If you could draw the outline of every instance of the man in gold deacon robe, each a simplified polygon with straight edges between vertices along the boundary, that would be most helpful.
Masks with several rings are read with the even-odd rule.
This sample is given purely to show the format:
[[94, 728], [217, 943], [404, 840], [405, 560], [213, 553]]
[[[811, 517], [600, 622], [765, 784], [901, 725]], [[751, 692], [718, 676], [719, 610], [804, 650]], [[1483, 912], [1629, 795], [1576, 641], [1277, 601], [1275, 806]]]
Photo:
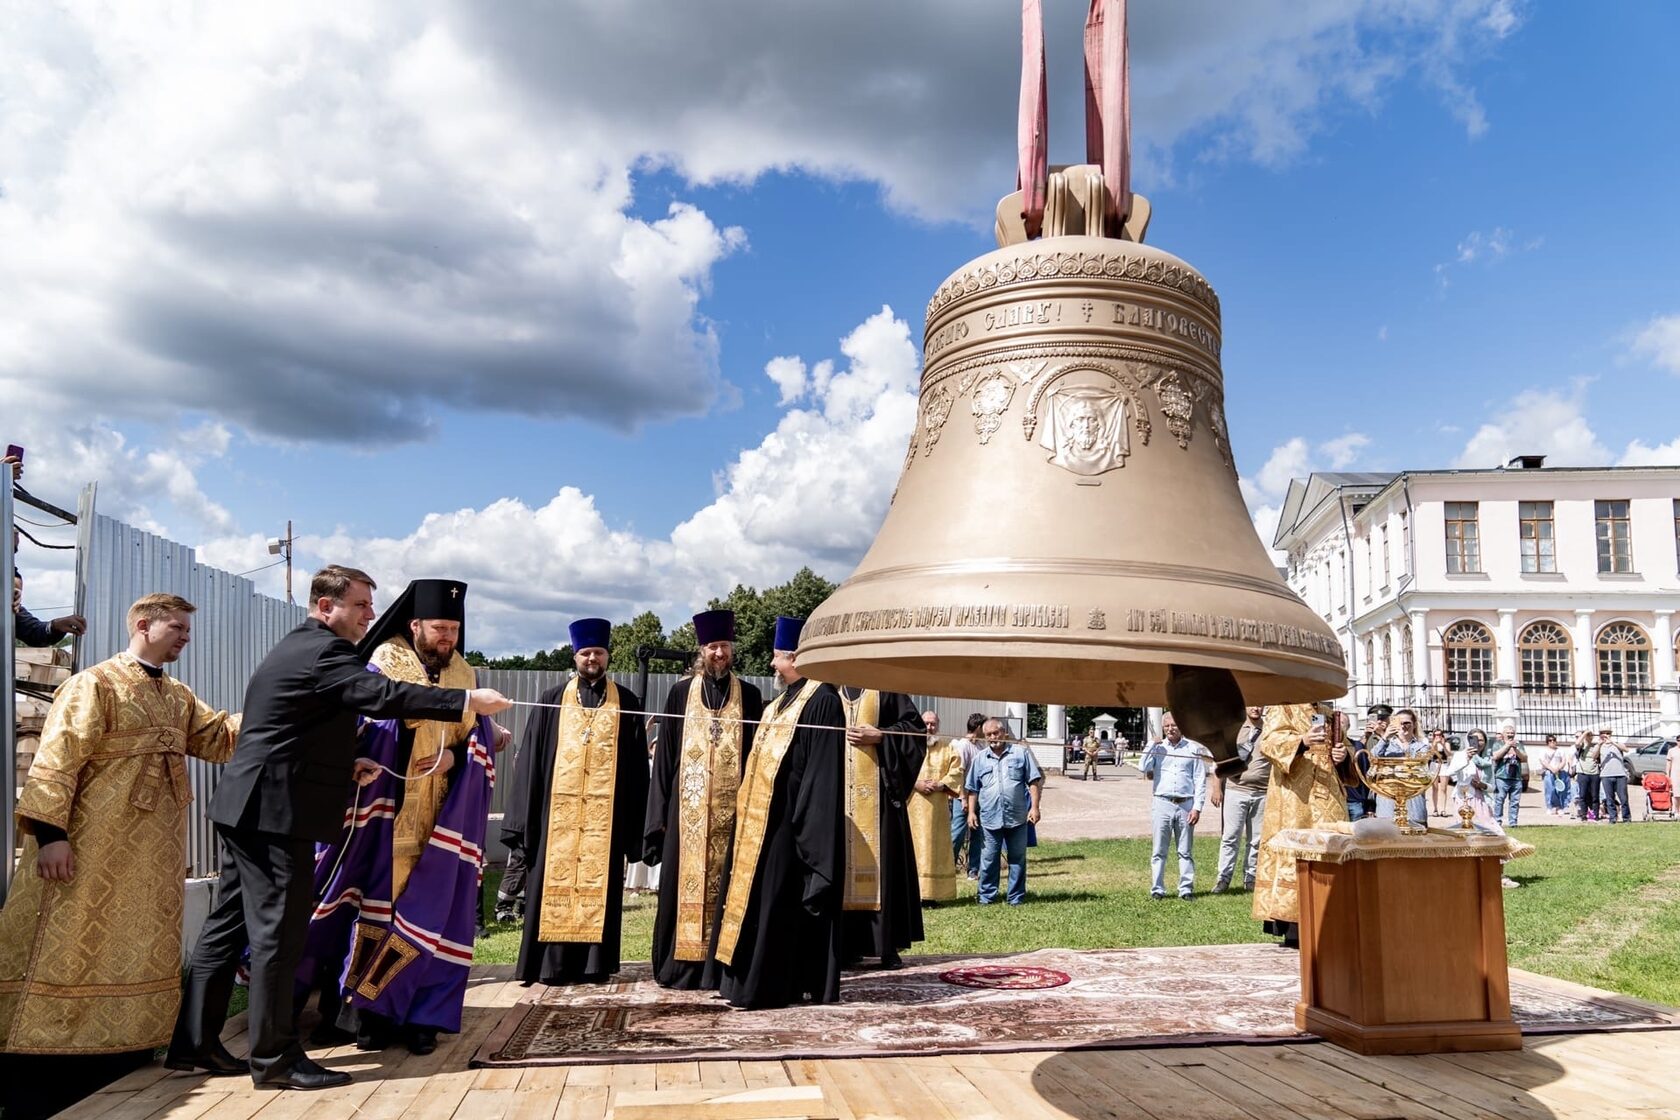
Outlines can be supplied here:
[[776, 621], [772, 665], [785, 688], [768, 709], [758, 731], [739, 792], [738, 808], [715, 945], [716, 959], [722, 967], [720, 993], [733, 1007], [776, 1008], [802, 1002], [837, 1002], [842, 964], [841, 879], [844, 868], [842, 775], [844, 716], [834, 687], [801, 677], [795, 651], [803, 620], [780, 617]]
[[[71, 677], [57, 691], [17, 808], [23, 839], [22, 857], [0, 920], [0, 1046], [7, 1068], [1, 1074], [7, 1118], [49, 1114], [150, 1059], [152, 1050], [168, 1041], [179, 1002], [187, 804], [192, 800], [186, 758], [223, 762], [233, 754], [238, 718], [210, 709], [162, 668], [177, 660], [190, 639], [193, 604], [173, 594], [152, 594], [137, 600], [128, 611], [129, 650]], [[246, 1065], [223, 1053], [230, 1073], [247, 1073]]]
[[1257, 748], [1271, 763], [1270, 782], [1266, 797], [1252, 911], [1267, 933], [1283, 937], [1285, 946], [1297, 946], [1299, 915], [1295, 859], [1272, 852], [1266, 842], [1281, 829], [1318, 828], [1349, 821], [1343, 783], [1353, 779], [1346, 747], [1338, 735], [1332, 736], [1329, 721], [1339, 718], [1334, 711], [1309, 704], [1267, 706]]
[[720, 979], [711, 953], [724, 869], [735, 826], [736, 798], [743, 768], [763, 706], [759, 690], [732, 672], [735, 632], [733, 611], [715, 608], [693, 617], [701, 663], [698, 674], [677, 683], [667, 696], [654, 754], [644, 829], [643, 863], [662, 867], [652, 943], [653, 976], [660, 986], [682, 989], [716, 989]]
[[568, 683], [546, 690], [535, 713], [525, 733], [502, 832], [527, 854], [524, 922], [515, 974], [523, 984], [559, 984], [608, 981], [619, 969], [625, 866], [641, 857], [648, 774], [645, 724], [639, 713], [640, 698], [607, 677], [612, 625], [604, 618], [583, 618], [569, 628], [576, 674]]
[[900, 953], [924, 938], [916, 862], [907, 809], [927, 748], [927, 732], [920, 714], [905, 694], [844, 687], [838, 691], [847, 723], [845, 763], [846, 859], [843, 895], [845, 945], [848, 962], [878, 956], [883, 968], [901, 967]]
[[929, 709], [921, 714], [927, 730], [927, 750], [907, 808], [917, 867], [919, 893], [923, 902], [949, 902], [956, 898], [956, 869], [950, 837], [951, 802], [953, 798], [961, 798], [965, 778], [960, 749], [950, 741], [938, 738], [939, 716]]

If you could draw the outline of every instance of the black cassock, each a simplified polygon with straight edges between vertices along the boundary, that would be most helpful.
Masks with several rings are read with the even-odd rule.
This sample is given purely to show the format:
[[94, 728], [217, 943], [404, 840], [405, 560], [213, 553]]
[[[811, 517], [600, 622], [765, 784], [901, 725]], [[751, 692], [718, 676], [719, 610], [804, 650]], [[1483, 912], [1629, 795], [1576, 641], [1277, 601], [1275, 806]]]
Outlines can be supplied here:
[[[720, 993], [732, 1006], [773, 1009], [801, 1002], [829, 1003], [838, 1001], [842, 961], [840, 912], [843, 863], [845, 717], [833, 686], [805, 680], [790, 687], [772, 706], [806, 688], [816, 689], [807, 702], [776, 775], [762, 848], [731, 965], [723, 966]], [[735, 873], [733, 848], [719, 903], [719, 924], [727, 898], [729, 878]]]
[[[727, 702], [731, 677], [718, 680], [705, 676], [679, 680], [668, 694], [660, 722], [646, 804], [645, 827], [640, 859], [650, 866], [663, 865], [652, 939], [652, 963], [656, 982], [665, 987], [689, 990], [701, 989], [716, 990], [719, 980], [717, 965], [708, 952], [706, 961], [682, 961], [675, 958], [680, 831], [679, 820], [680, 801], [674, 796], [689, 690], [699, 679], [703, 688], [702, 703], [713, 712], [722, 709]], [[763, 706], [762, 695], [756, 686], [741, 678], [742, 728], [740, 756], [743, 769]], [[715, 944], [715, 923], [709, 940]], [[740, 771], [733, 776], [738, 783]]]
[[926, 726], [914, 704], [905, 694], [881, 691], [877, 726], [884, 734], [877, 751], [879, 767], [880, 867], [881, 910], [877, 911], [845, 911], [843, 921], [845, 950], [848, 960], [896, 955], [924, 938], [918, 874], [907, 810], [907, 805], [925, 757], [927, 742]]
[[[623, 898], [622, 881], [626, 863], [640, 858], [642, 811], [647, 796], [648, 768], [645, 725], [641, 716], [620, 715], [618, 734], [609, 880], [602, 937], [600, 942], [541, 942], [539, 931], [549, 821], [548, 814], [560, 716], [557, 707], [538, 708], [529, 721], [519, 753], [502, 828], [503, 841], [520, 845], [527, 858], [526, 907], [515, 976], [523, 983], [561, 984], [582, 981], [601, 982], [619, 970]], [[578, 700], [584, 708], [599, 708], [604, 701], [606, 677], [592, 685], [579, 677]], [[618, 691], [620, 708], [627, 712], [641, 710], [640, 698], [622, 686]], [[544, 691], [539, 702], [558, 705], [564, 695], [565, 684]]]

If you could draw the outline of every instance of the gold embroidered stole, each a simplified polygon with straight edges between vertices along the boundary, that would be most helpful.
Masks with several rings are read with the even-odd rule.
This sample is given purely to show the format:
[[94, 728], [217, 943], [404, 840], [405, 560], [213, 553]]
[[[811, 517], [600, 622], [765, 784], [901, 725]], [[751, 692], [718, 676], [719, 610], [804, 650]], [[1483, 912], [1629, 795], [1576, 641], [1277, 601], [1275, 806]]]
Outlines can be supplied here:
[[[468, 737], [476, 725], [476, 716], [469, 715], [458, 721], [408, 720], [405, 725], [414, 732], [403, 802], [393, 824], [391, 900], [400, 898], [416, 863], [429, 842], [447, 787], [447, 774], [431, 771], [439, 753]], [[407, 683], [428, 686], [434, 685], [413, 646], [398, 636], [381, 643], [372, 656], [372, 663], [387, 677]], [[470, 690], [476, 687], [476, 672], [456, 651], [436, 682], [437, 687]]]
[[[847, 743], [845, 755], [846, 868], [843, 895], [843, 909], [850, 911], [879, 911], [881, 907], [880, 858], [880, 776], [878, 747]], [[845, 689], [839, 689], [848, 729], [860, 725], [879, 726], [880, 694], [877, 690], [863, 690], [855, 700], [849, 699]]]
[[820, 685], [810, 680], [797, 696], [765, 715], [759, 726], [742, 783], [734, 833], [734, 851], [731, 880], [718, 937], [716, 959], [726, 965], [732, 964], [764, 843], [777, 774], [791, 743], [806, 702]]
[[578, 679], [574, 676], [563, 692], [549, 798], [543, 880], [538, 937], [543, 942], [598, 942], [602, 939], [609, 891], [621, 888], [620, 876], [613, 874], [612, 831], [621, 707], [617, 685], [608, 679], [601, 707], [585, 709], [578, 700]]
[[679, 833], [676, 931], [674, 959], [684, 961], [706, 961], [721, 880], [736, 819], [737, 794], [741, 780], [742, 696], [739, 678], [731, 673], [728, 697], [723, 708], [714, 713], [704, 705], [704, 680], [698, 676], [692, 680], [687, 695], [675, 793], [679, 800], [678, 821]]

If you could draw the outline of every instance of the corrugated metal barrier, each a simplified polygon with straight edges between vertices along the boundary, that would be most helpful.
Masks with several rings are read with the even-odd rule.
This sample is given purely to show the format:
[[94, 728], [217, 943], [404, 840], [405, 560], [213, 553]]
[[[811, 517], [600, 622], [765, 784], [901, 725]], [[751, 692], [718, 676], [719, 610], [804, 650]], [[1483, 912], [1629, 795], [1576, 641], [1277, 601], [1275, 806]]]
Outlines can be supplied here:
[[[127, 648], [126, 611], [142, 595], [161, 591], [180, 595], [196, 605], [192, 639], [173, 673], [206, 703], [218, 708], [239, 711], [251, 672], [281, 638], [306, 617], [305, 607], [262, 595], [250, 580], [199, 562], [192, 548], [98, 514], [93, 519], [85, 561], [88, 631], [81, 644], [81, 666], [92, 665]], [[219, 852], [206, 810], [221, 768], [194, 759], [188, 764], [195, 800], [189, 814], [188, 857], [191, 877], [214, 875], [219, 871]], [[562, 672], [480, 669], [478, 682], [518, 701], [532, 702], [570, 675]], [[987, 702], [916, 697], [919, 708], [939, 711], [943, 735], [960, 735], [969, 711], [1001, 713], [1004, 705]], [[659, 712], [679, 674], [650, 674], [643, 709]], [[511, 752], [501, 757], [492, 813], [500, 814], [511, 782]], [[534, 709], [520, 706], [499, 717], [520, 744]], [[778, 690], [772, 677], [749, 676], [768, 700]], [[636, 688], [638, 674], [614, 673], [621, 686]]]

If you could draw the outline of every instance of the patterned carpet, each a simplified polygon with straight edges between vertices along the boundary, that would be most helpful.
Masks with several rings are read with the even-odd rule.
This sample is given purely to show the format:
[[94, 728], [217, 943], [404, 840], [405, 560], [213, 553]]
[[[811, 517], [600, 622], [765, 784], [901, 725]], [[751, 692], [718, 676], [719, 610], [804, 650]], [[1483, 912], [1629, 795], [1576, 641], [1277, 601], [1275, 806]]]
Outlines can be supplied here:
[[[524, 1000], [510, 1009], [471, 1061], [474, 1066], [555, 1065], [725, 1059], [748, 1060], [1293, 1041], [1301, 1038], [1292, 1021], [1300, 987], [1297, 955], [1272, 944], [1121, 950], [1043, 950], [999, 958], [909, 958], [903, 970], [847, 972], [839, 1004], [737, 1012], [710, 993], [666, 991], [651, 983], [646, 963], [629, 964], [611, 984], [530, 989]], [[1513, 1015], [1526, 1034], [1677, 1026], [1680, 1018], [1665, 1009], [1528, 974], [1512, 974]], [[1055, 987], [975, 988], [949, 983], [941, 974], [1004, 964], [1020, 969], [1066, 973], [1070, 980]]]

